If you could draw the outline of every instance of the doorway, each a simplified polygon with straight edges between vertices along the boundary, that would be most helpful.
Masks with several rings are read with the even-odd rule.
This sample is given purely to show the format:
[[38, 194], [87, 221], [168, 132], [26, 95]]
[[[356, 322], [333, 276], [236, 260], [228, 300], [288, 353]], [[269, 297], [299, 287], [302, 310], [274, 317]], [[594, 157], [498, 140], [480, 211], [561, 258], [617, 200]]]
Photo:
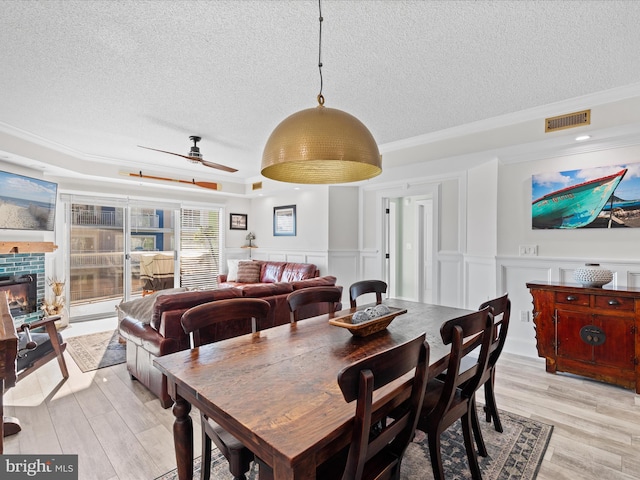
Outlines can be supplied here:
[[438, 293], [436, 260], [438, 232], [438, 188], [436, 186], [416, 195], [385, 197], [383, 201], [384, 220], [383, 249], [385, 258], [383, 276], [388, 285], [389, 296], [424, 303], [437, 303]]

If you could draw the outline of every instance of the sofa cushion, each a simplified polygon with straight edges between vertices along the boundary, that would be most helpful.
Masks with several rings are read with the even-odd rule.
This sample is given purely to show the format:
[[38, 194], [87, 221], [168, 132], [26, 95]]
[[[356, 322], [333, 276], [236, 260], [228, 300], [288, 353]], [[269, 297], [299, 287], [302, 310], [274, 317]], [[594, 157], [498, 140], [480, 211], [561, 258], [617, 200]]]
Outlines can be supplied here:
[[317, 268], [314, 264], [302, 263], [287, 263], [284, 267], [279, 281], [286, 282], [290, 282], [308, 279], [315, 277]]
[[294, 289], [290, 283], [278, 282], [280, 283], [262, 283], [251, 285], [247, 285], [242, 288], [243, 297], [249, 297], [256, 298], [268, 296], [272, 296], [291, 293]]
[[160, 295], [170, 295], [187, 291], [187, 288], [181, 287], [163, 290], [162, 290], [146, 296], [123, 302], [116, 306], [119, 322], [126, 316], [137, 320], [145, 324], [149, 324], [151, 320], [154, 304], [159, 294]]
[[263, 262], [261, 271], [260, 280], [261, 283], [273, 283], [281, 281], [281, 277], [285, 266], [285, 262], [267, 261], [269, 262]]
[[237, 281], [238, 267], [238, 265], [241, 260], [239, 259], [228, 259], [227, 262], [228, 268], [228, 272], [226, 278], [226, 280], [231, 281]]
[[336, 280], [337, 280], [335, 276], [324, 276], [322, 277], [317, 277], [304, 280], [296, 281], [291, 283], [293, 290], [298, 290], [303, 288], [323, 286], [335, 286]]
[[258, 283], [260, 280], [260, 274], [262, 266], [260, 262], [250, 261], [239, 261], [238, 267], [237, 282], [242, 283]]

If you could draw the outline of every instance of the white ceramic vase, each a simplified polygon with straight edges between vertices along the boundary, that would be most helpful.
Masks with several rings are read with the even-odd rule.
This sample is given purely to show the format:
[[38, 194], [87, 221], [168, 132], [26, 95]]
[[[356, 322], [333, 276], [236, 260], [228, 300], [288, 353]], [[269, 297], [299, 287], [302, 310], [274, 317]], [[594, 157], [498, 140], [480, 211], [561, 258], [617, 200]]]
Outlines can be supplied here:
[[577, 268], [574, 272], [574, 279], [579, 283], [586, 287], [601, 287], [612, 281], [613, 275], [611, 271], [602, 267], [598, 264], [590, 263], [586, 263], [584, 267]]

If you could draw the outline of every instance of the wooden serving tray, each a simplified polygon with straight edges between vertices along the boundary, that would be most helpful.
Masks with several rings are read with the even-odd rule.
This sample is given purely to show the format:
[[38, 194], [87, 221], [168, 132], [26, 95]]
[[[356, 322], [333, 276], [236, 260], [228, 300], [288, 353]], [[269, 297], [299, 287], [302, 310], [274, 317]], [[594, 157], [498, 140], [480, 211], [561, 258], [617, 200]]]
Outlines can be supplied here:
[[388, 306], [390, 310], [389, 314], [358, 323], [352, 323], [351, 319], [354, 313], [329, 319], [329, 324], [348, 329], [353, 336], [367, 336], [382, 330], [386, 328], [396, 316], [406, 313], [408, 309]]

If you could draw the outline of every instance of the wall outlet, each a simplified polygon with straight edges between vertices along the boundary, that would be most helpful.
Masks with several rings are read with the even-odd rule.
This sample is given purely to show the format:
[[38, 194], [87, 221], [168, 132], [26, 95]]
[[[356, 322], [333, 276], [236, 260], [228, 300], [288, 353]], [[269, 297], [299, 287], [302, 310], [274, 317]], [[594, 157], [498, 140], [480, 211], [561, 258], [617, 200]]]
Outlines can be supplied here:
[[530, 321], [529, 312], [530, 311], [520, 311], [520, 318], [521, 322], [527, 323]]
[[537, 245], [520, 245], [519, 248], [519, 255], [522, 256], [537, 256], [538, 253], [537, 249]]

